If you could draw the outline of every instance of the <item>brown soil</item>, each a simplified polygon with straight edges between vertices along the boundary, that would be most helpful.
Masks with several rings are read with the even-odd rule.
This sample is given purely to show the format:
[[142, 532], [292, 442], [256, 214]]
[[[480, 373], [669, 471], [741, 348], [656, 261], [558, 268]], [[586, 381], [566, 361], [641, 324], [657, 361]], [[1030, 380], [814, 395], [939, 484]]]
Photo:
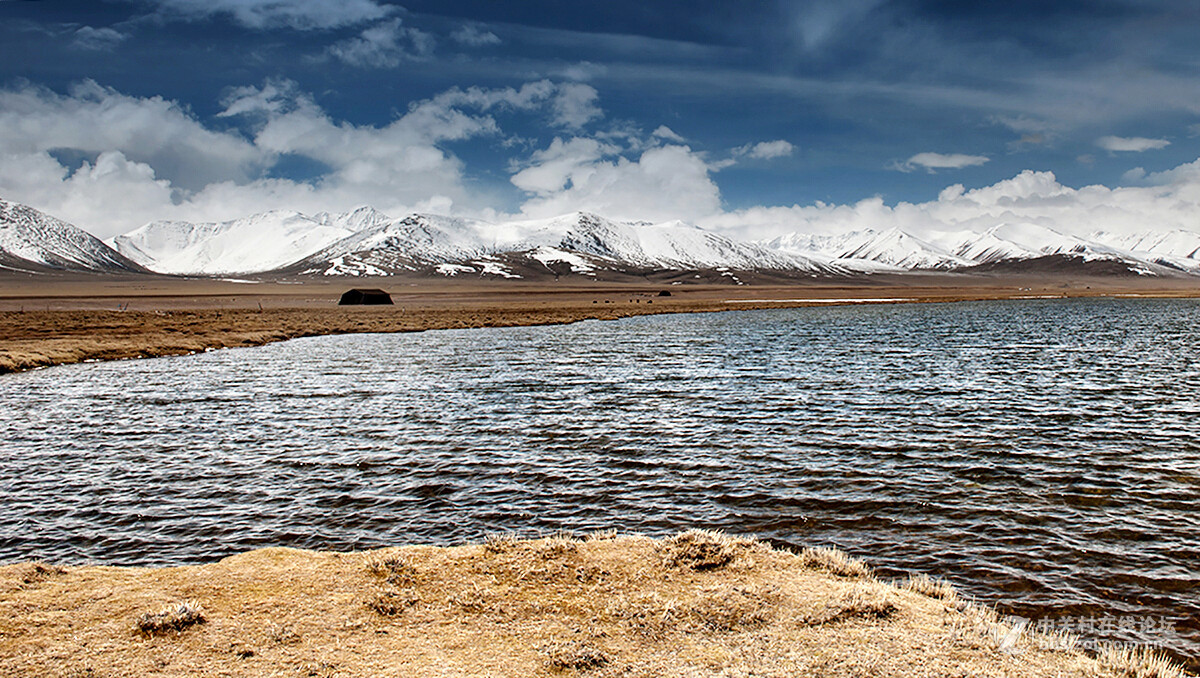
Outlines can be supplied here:
[[926, 578], [897, 586], [876, 581], [865, 566], [830, 550], [783, 553], [753, 541], [694, 531], [664, 540], [603, 534], [582, 540], [561, 536], [529, 541], [495, 537], [483, 544], [446, 548], [407, 546], [360, 553], [324, 553], [275, 548], [255, 551], [203, 566], [156, 569], [23, 564], [0, 567], [0, 675], [61, 677], [162, 676], [848, 676], [1179, 677], [1180, 669], [1139, 653], [1110, 652], [1095, 659], [1070, 649], [1070, 639], [1026, 634], [1005, 625], [990, 611], [960, 601], [950, 588]]
[[[1024, 278], [953, 275], [935, 276], [881, 276], [777, 285], [740, 286], [550, 282], [537, 283], [421, 280], [309, 281], [243, 283], [144, 276], [123, 278], [8, 275], [0, 278], [0, 373], [58, 364], [186, 354], [220, 348], [250, 346], [304, 336], [369, 332], [399, 332], [453, 328], [552, 324], [594, 319], [605, 320], [655, 313], [704, 312], [826, 304], [833, 299], [900, 299], [917, 303], [1040, 296], [1091, 296], [1121, 294], [1153, 296], [1200, 296], [1200, 279], [1149, 280], [1050, 277]], [[338, 307], [337, 298], [350, 286], [383, 287], [393, 294], [394, 307]]]

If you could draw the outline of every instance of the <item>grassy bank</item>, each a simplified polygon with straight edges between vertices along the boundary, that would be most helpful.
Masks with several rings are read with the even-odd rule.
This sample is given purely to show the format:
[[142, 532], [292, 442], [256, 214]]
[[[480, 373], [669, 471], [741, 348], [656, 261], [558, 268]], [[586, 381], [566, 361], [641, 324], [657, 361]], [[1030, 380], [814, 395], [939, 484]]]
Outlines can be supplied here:
[[558, 324], [593, 319], [605, 320], [649, 314], [765, 309], [882, 299], [931, 302], [1059, 296], [1126, 294], [1153, 296], [1200, 296], [1200, 283], [1151, 286], [1115, 280], [1028, 283], [944, 276], [933, 280], [921, 277], [865, 280], [836, 284], [818, 282], [781, 286], [717, 286], [504, 284], [491, 285], [438, 282], [393, 287], [395, 307], [337, 307], [338, 296], [347, 283], [325, 283], [242, 285], [212, 281], [107, 282], [68, 281], [15, 284], [0, 278], [0, 373], [88, 361], [181, 355], [222, 348], [253, 346], [299, 337], [370, 332], [403, 332], [439, 329]]
[[1181, 676], [1177, 669], [1141, 654], [1111, 652], [1094, 659], [1070, 649], [1069, 639], [1022, 634], [1004, 625], [991, 612], [960, 601], [950, 588], [924, 578], [896, 586], [875, 580], [864, 565], [833, 551], [782, 552], [753, 541], [693, 530], [665, 540], [602, 534], [588, 538], [490, 539], [483, 544], [447, 548], [408, 546], [358, 553], [323, 553], [274, 548], [251, 552], [203, 566], [156, 569], [19, 564], [0, 568], [0, 675], [9, 676], [799, 676]]

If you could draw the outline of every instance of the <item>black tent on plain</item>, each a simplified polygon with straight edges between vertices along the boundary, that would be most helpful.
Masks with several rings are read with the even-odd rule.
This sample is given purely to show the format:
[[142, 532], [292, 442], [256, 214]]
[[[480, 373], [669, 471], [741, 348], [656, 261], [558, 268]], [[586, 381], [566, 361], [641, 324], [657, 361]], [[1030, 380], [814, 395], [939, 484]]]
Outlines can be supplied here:
[[348, 291], [343, 294], [339, 301], [339, 305], [392, 305], [393, 302], [388, 292], [381, 289], [359, 289], [355, 288]]

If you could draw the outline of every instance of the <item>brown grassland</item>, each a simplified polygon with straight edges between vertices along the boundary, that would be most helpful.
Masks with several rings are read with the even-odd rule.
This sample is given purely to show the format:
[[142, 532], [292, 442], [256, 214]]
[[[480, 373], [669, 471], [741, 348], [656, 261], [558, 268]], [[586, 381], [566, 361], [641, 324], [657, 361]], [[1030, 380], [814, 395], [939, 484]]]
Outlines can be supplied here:
[[451, 547], [405, 546], [358, 553], [331, 553], [272, 548], [237, 555], [208, 565], [170, 568], [62, 567], [29, 563], [0, 567], [0, 675], [64, 677], [159, 676], [849, 676], [1178, 677], [1181, 669], [1146, 653], [1113, 650], [1092, 658], [1072, 649], [1071, 638], [1024, 633], [1005, 625], [993, 612], [960, 600], [948, 586], [923, 577], [895, 585], [876, 580], [866, 566], [830, 549], [782, 552], [756, 541], [691, 530], [663, 540], [601, 533], [582, 539], [561, 535], [531, 540], [495, 536], [482, 544]]
[[[860, 279], [746, 285], [573, 282], [489, 282], [452, 280], [270, 281], [251, 284], [217, 280], [192, 280], [150, 276], [117, 278], [0, 275], [0, 373], [87, 361], [180, 355], [222, 348], [252, 346], [298, 337], [362, 332], [401, 332], [455, 328], [557, 324], [591, 319], [606, 320], [645, 314], [741, 310], [829, 304], [831, 300], [898, 299], [917, 303], [1050, 296], [1144, 295], [1149, 296], [1200, 296], [1200, 278], [1163, 280], [1055, 277], [1021, 278], [956, 275], [871, 276]], [[351, 286], [387, 288], [396, 305], [383, 307], [338, 307], [337, 298]]]

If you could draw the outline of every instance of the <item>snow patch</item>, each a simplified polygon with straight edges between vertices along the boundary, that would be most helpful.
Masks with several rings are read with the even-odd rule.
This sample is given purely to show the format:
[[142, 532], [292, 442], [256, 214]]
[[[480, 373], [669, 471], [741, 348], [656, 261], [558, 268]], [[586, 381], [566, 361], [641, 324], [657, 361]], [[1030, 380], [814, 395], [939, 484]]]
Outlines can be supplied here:
[[482, 260], [470, 262], [473, 264], [480, 267], [480, 273], [484, 275], [492, 275], [510, 279], [523, 277], [512, 273], [506, 269], [500, 262]]
[[456, 276], [461, 273], [476, 273], [475, 269], [469, 266], [465, 266], [456, 264], [440, 264], [435, 268], [436, 272], [444, 276], [451, 277]]
[[595, 276], [596, 267], [590, 262], [576, 254], [551, 247], [543, 246], [529, 253], [529, 257], [538, 261], [549, 269], [549, 263], [563, 263], [568, 265], [573, 273], [578, 273]]

